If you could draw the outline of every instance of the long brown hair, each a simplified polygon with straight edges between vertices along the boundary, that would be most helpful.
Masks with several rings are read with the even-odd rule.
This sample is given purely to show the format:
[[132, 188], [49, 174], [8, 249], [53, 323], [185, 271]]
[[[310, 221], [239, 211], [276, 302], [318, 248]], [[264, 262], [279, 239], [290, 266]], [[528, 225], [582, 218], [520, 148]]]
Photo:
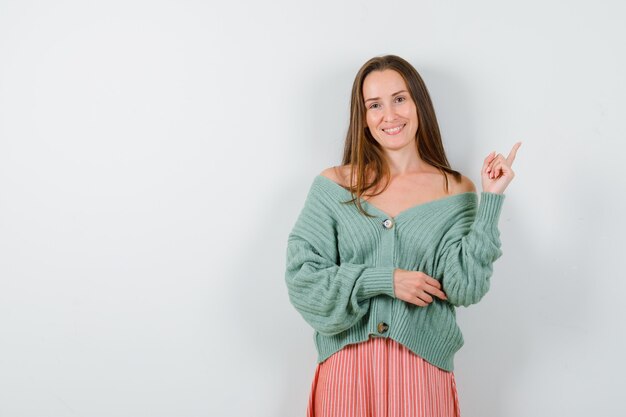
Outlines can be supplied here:
[[[360, 199], [367, 190], [374, 188], [386, 177], [386, 183], [384, 187], [377, 195], [383, 192], [388, 186], [390, 179], [390, 170], [382, 148], [378, 142], [373, 138], [365, 120], [366, 109], [362, 90], [364, 80], [369, 73], [389, 69], [398, 72], [404, 80], [417, 109], [418, 127], [415, 144], [417, 148], [418, 155], [426, 162], [439, 170], [445, 178], [445, 189], [448, 193], [448, 179], [444, 172], [451, 173], [457, 182], [461, 182], [461, 174], [451, 168], [445, 153], [434, 109], [427, 89], [421, 77], [415, 68], [405, 60], [395, 55], [387, 55], [371, 58], [361, 67], [356, 76], [353, 84], [351, 96], [350, 121], [345, 143], [342, 164], [350, 164], [350, 174], [348, 188], [354, 198], [346, 203], [355, 203], [360, 211], [367, 216], [371, 216], [363, 209]], [[374, 174], [372, 182], [368, 183], [370, 174]]]

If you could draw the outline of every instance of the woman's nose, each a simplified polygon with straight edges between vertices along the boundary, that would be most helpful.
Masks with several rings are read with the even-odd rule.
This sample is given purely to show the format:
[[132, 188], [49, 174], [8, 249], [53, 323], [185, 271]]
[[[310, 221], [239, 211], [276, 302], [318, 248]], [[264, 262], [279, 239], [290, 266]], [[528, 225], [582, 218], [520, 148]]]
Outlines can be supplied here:
[[392, 121], [394, 120], [396, 115], [393, 106], [386, 106], [384, 110], [384, 112], [383, 116], [385, 121], [387, 122]]

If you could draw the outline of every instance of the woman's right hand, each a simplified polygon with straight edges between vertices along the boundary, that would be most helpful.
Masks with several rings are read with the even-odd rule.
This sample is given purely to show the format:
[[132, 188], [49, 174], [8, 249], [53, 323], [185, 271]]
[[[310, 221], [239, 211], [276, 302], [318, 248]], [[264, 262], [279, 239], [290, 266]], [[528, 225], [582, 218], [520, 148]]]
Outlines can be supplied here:
[[426, 274], [420, 271], [411, 271], [399, 269], [395, 269], [393, 277], [394, 283], [394, 290], [396, 298], [420, 306], [424, 307], [430, 304], [433, 300], [431, 294], [447, 301], [447, 296], [441, 289], [441, 283], [437, 280]]

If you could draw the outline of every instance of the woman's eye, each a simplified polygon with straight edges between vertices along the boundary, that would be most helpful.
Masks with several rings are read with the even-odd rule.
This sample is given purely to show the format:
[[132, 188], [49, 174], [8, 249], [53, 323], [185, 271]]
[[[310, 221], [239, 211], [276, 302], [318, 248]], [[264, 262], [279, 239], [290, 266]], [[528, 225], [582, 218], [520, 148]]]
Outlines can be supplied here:
[[378, 103], [375, 103], [371, 104], [369, 108], [371, 109], [375, 109], [379, 107], [379, 104]]
[[406, 98], [401, 96], [399, 98], [398, 96], [396, 100], [400, 102], [402, 102], [406, 100]]

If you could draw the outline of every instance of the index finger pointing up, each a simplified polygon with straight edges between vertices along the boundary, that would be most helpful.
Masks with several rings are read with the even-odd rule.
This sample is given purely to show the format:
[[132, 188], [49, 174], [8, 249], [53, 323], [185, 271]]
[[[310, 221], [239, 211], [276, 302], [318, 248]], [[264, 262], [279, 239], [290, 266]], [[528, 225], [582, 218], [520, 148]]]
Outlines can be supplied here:
[[514, 160], [518, 149], [521, 145], [522, 142], [520, 141], [515, 144], [507, 157], [507, 162], [509, 166], [511, 166]]

